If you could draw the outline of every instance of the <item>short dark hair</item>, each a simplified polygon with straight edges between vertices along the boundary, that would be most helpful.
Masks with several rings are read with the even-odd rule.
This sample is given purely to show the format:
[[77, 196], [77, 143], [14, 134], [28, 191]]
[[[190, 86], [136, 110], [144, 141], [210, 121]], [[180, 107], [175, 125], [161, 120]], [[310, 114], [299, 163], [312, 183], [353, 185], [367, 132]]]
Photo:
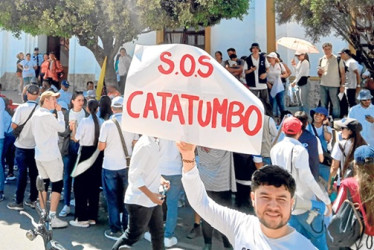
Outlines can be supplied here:
[[215, 54], [217, 53], [221, 55], [222, 57], [222, 52], [220, 51], [216, 51]]
[[297, 111], [296, 113], [295, 111], [294, 117], [295, 117], [301, 121], [302, 123], [302, 130], [305, 130], [308, 120], [308, 116], [305, 111]]
[[94, 84], [93, 81], [89, 81], [85, 84], [88, 86], [90, 84]]
[[237, 51], [233, 48], [229, 48], [228, 50], [227, 48], [227, 52], [232, 51], [232, 52], [236, 52]]
[[259, 169], [254, 172], [251, 179], [251, 189], [253, 192], [261, 186], [265, 185], [269, 185], [277, 187], [277, 188], [283, 186], [289, 191], [293, 198], [295, 193], [296, 188], [296, 184], [294, 179], [290, 173], [284, 169], [276, 165], [267, 165]]

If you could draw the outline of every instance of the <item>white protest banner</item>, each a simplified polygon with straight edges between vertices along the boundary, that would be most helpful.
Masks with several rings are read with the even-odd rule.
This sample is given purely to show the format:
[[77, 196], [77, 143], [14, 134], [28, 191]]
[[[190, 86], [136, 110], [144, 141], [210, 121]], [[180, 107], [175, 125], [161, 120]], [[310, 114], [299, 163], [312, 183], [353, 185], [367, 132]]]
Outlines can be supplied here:
[[255, 96], [213, 58], [203, 50], [193, 46], [178, 44], [146, 46], [136, 45], [133, 57], [126, 82], [122, 125], [124, 130], [131, 132], [173, 140], [180, 140], [202, 146], [250, 154], [260, 154], [262, 137], [263, 111], [263, 106], [260, 100]]

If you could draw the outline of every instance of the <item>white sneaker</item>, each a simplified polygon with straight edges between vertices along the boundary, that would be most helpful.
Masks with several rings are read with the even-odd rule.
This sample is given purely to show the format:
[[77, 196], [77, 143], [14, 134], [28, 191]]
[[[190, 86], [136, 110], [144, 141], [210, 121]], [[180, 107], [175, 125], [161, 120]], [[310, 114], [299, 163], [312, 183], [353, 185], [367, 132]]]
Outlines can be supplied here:
[[50, 221], [51, 219], [50, 224], [52, 228], [63, 228], [68, 226], [68, 223], [66, 221], [60, 220], [60, 219], [55, 216], [57, 215], [53, 215], [52, 217], [51, 215]]
[[75, 199], [72, 199], [70, 202], [71, 207], [72, 206], [75, 206]]
[[72, 226], [86, 228], [90, 226], [88, 225], [90, 225], [88, 221], [79, 221], [76, 219], [77, 220], [72, 220], [68, 223]]
[[70, 207], [66, 205], [64, 205], [63, 209], [60, 211], [59, 216], [62, 217], [66, 217], [69, 213], [70, 215]]
[[178, 242], [177, 238], [175, 237], [167, 238], [166, 236], [164, 239], [164, 243], [165, 247], [167, 247], [168, 248], [173, 246], [177, 244]]
[[145, 239], [150, 242], [151, 242], [151, 234], [149, 232], [145, 232], [144, 236], [144, 240]]

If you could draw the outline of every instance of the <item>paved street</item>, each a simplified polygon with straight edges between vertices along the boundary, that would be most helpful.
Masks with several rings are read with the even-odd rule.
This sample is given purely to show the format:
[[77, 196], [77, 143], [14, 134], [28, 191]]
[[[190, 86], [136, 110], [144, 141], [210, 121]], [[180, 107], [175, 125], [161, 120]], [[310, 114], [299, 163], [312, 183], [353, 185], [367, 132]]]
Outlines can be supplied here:
[[[20, 214], [16, 211], [10, 210], [6, 207], [7, 203], [11, 202], [14, 196], [16, 188], [16, 181], [12, 181], [5, 184], [5, 193], [6, 199], [0, 203], [0, 249], [5, 250], [39, 250], [43, 249], [43, 243], [41, 238], [37, 237], [34, 241], [30, 241], [26, 238], [25, 234], [27, 230], [31, 229], [32, 225], [28, 218]], [[54, 230], [54, 239], [60, 242], [69, 250], [92, 249], [110, 249], [114, 242], [104, 237], [104, 232], [107, 228], [107, 216], [104, 208], [106, 205], [100, 205], [100, 217], [97, 225], [86, 228], [78, 228], [70, 226], [65, 229], [58, 229]], [[203, 237], [201, 236], [195, 239], [187, 239], [186, 237], [193, 224], [193, 210], [188, 206], [179, 209], [179, 214], [178, 225], [176, 229], [176, 236], [179, 242], [176, 246], [169, 249], [201, 249], [204, 244]], [[151, 249], [150, 243], [143, 239], [133, 246], [133, 249]], [[21, 98], [15, 91], [3, 91], [2, 93], [11, 98], [15, 103], [19, 103]], [[213, 242], [213, 249], [217, 250], [224, 249], [218, 237], [214, 237]], [[25, 206], [25, 211], [29, 212], [35, 219], [37, 215], [35, 210]], [[70, 220], [74, 219], [72, 214], [63, 220]], [[61, 203], [59, 210], [63, 207]]]
[[[43, 249], [43, 244], [42, 240], [39, 236], [32, 242], [27, 239], [25, 235], [26, 231], [32, 227], [31, 223], [27, 217], [20, 215], [18, 211], [9, 210], [5, 205], [13, 199], [16, 187], [16, 182], [12, 181], [5, 185], [5, 191], [6, 199], [0, 203], [0, 249], [5, 250], [39, 250]], [[114, 242], [104, 237], [104, 231], [107, 227], [107, 219], [103, 204], [100, 207], [100, 217], [97, 225], [86, 228], [78, 228], [70, 226], [65, 229], [54, 229], [54, 239], [60, 242], [68, 249], [74, 250], [87, 249], [110, 249]], [[179, 214], [178, 225], [176, 231], [176, 235], [179, 241], [176, 247], [169, 249], [201, 249], [203, 245], [203, 237], [201, 236], [192, 240], [185, 237], [192, 227], [193, 221], [193, 213], [191, 207], [184, 207], [179, 209]], [[132, 247], [134, 249], [151, 249], [150, 243], [143, 239]], [[222, 244], [215, 236], [213, 249], [223, 249]], [[25, 211], [29, 212], [35, 219], [38, 216], [35, 210], [25, 206]], [[67, 220], [73, 220], [72, 215], [62, 219]], [[60, 203], [60, 209], [63, 207]]]

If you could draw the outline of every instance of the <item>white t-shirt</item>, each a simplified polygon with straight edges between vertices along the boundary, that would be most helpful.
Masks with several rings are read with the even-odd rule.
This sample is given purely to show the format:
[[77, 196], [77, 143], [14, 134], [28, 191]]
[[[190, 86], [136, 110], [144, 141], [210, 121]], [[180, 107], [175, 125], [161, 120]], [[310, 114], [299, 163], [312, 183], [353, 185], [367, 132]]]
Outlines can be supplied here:
[[[296, 184], [296, 195], [304, 199], [311, 200], [316, 197], [323, 201], [326, 205], [331, 204], [328, 194], [323, 190], [315, 180], [310, 170], [309, 165], [309, 158], [307, 150], [304, 148], [300, 142], [293, 138], [285, 137], [282, 141], [273, 146], [270, 152], [271, 160], [274, 165], [277, 165], [287, 170], [294, 177]], [[297, 215], [306, 212], [305, 210], [297, 209], [292, 212], [292, 214]]]
[[263, 250], [274, 249], [280, 249], [284, 250], [293, 249], [304, 249], [302, 250], [316, 249], [309, 240], [292, 228], [292, 232], [280, 238], [275, 239], [266, 237], [261, 230], [260, 223], [257, 217], [236, 211], [220, 205], [216, 203], [207, 196], [203, 183], [199, 177], [199, 173], [196, 167], [187, 173], [183, 173], [182, 181], [186, 194], [191, 205], [196, 212], [213, 227], [218, 230], [227, 237], [235, 250], [259, 249]]
[[161, 157], [159, 164], [160, 173], [165, 176], [180, 175], [182, 174], [182, 161], [181, 156], [177, 147], [176, 146], [175, 141], [168, 140], [164, 139], [160, 139]]
[[284, 87], [282, 82], [281, 77], [282, 72], [285, 72], [284, 66], [280, 63], [276, 63], [273, 67], [270, 63], [270, 65], [269, 69], [267, 73], [267, 81], [273, 84], [272, 88], [270, 92], [271, 96], [274, 97], [279, 93], [282, 91], [284, 91]]
[[[107, 143], [104, 152], [103, 168], [109, 170], [120, 170], [126, 168], [126, 160], [120, 137], [119, 136], [117, 127], [111, 119], [109, 119], [103, 123], [100, 132], [99, 141]], [[125, 142], [129, 156], [131, 156], [133, 151], [133, 141], [139, 140], [139, 136], [137, 134], [128, 132], [122, 130], [122, 132]], [[122, 113], [112, 115], [117, 119], [117, 120], [121, 125], [122, 117]]]
[[[256, 70], [254, 71], [255, 79], [256, 86], [255, 87], [251, 87], [251, 89], [256, 90], [268, 89], [266, 84], [259, 84], [259, 78], [258, 73], [260, 57], [256, 60], [252, 55], [250, 55], [252, 60], [253, 66], [256, 67]], [[265, 59], [265, 67], [268, 68], [270, 67], [270, 65], [266, 58]], [[244, 64], [243, 71], [248, 70], [248, 66], [246, 62]]]
[[[76, 140], [78, 140], [80, 145], [83, 146], [92, 146], [94, 145], [95, 133], [95, 126], [94, 121], [91, 115], [89, 117], [85, 118], [82, 119], [77, 128], [76, 134], [75, 136]], [[98, 117], [99, 127], [103, 123], [102, 119]]]
[[64, 116], [61, 110], [57, 112], [57, 118], [47, 109], [41, 107], [36, 111], [31, 119], [31, 129], [34, 136], [36, 145], [35, 148], [35, 160], [42, 161], [52, 161], [58, 159], [62, 159], [58, 144], [59, 137], [58, 136], [58, 132], [65, 132], [65, 125]]
[[80, 110], [82, 111], [76, 112], [72, 109], [70, 109], [69, 114], [69, 122], [72, 121], [76, 121], [76, 123], [77, 127], [79, 123], [84, 117], [85, 119], [86, 114], [83, 108]]
[[[35, 140], [33, 135], [31, 131], [31, 117], [30, 119], [25, 125], [21, 133], [17, 139], [16, 140], [14, 144], [16, 147], [24, 149], [31, 149], [35, 148]], [[27, 101], [27, 102], [17, 107], [17, 108], [12, 118], [12, 123], [19, 125], [23, 124], [27, 119], [36, 105], [36, 102], [32, 101]], [[40, 108], [38, 107], [37, 107], [34, 113], [35, 115], [36, 110]]]
[[345, 155], [348, 156], [350, 150], [353, 145], [351, 140], [342, 140], [335, 144], [331, 153], [331, 157], [336, 160], [340, 161], [341, 165], [344, 165], [345, 161], [345, 158], [343, 153], [338, 144], [342, 144], [341, 145], [344, 150]]
[[348, 69], [346, 73], [346, 87], [350, 89], [355, 89], [357, 86], [357, 80], [356, 75], [353, 71], [358, 70], [358, 65], [357, 61], [352, 58], [349, 58], [345, 63]]
[[129, 183], [125, 196], [125, 204], [134, 204], [139, 205], [145, 207], [153, 207], [158, 205], [154, 203], [138, 188], [140, 187], [145, 186], [153, 193], [158, 193], [159, 185], [160, 187], [161, 174], [158, 167], [161, 156], [160, 151], [160, 147], [158, 141], [153, 137], [143, 135], [135, 145], [133, 152], [129, 169], [128, 181]]
[[371, 105], [367, 108], [363, 108], [361, 104], [357, 104], [351, 108], [348, 114], [348, 117], [353, 118], [359, 121], [362, 125], [362, 131], [360, 132], [362, 136], [369, 145], [374, 146], [374, 123], [370, 123], [370, 122], [366, 120], [365, 116], [368, 115], [374, 117], [374, 105], [370, 104]]

